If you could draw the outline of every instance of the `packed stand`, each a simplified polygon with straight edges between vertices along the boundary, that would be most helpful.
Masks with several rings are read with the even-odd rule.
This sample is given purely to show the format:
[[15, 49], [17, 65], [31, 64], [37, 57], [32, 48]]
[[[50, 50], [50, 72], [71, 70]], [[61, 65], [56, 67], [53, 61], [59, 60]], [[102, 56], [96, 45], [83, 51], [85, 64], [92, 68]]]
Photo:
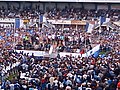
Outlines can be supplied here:
[[[0, 25], [2, 34], [1, 32], [0, 38], [2, 39], [1, 44], [1, 46], [4, 46], [6, 43], [11, 45], [17, 49], [37, 50], [44, 51], [49, 51], [51, 46], [55, 44], [57, 44], [56, 47], [58, 50], [58, 51], [73, 52], [79, 52], [84, 50], [84, 48], [88, 47], [87, 51], [88, 50], [90, 50], [93, 46], [91, 45], [93, 41], [91, 39], [91, 37], [93, 37], [95, 40], [94, 36], [88, 36], [83, 32], [80, 31], [83, 31], [79, 28], [80, 29], [76, 31], [76, 30], [72, 28], [71, 27], [69, 31], [62, 30], [62, 28], [60, 27], [55, 27], [54, 29], [46, 28], [38, 29], [40, 28], [30, 28], [24, 29], [26, 28], [22, 28], [15, 30], [14, 31], [14, 26], [9, 26], [11, 27], [4, 28], [4, 26], [1, 26]], [[119, 10], [89, 10], [71, 7], [71, 8], [66, 7], [62, 10], [58, 8], [49, 9], [45, 12], [42, 11], [37, 8], [39, 6], [35, 6], [37, 7], [31, 10], [30, 7], [24, 7], [23, 12], [20, 8], [12, 7], [14, 8], [9, 7], [7, 11], [3, 6], [0, 10], [1, 14], [1, 18], [7, 17], [11, 18], [15, 17], [26, 18], [36, 18], [38, 19], [40, 14], [45, 14], [47, 18], [52, 19], [71, 19], [76, 20], [84, 19], [86, 20], [91, 18], [92, 20], [93, 18], [95, 19], [99, 17], [101, 15], [109, 17], [114, 20], [113, 17], [119, 14]], [[7, 34], [7, 38], [6, 36]], [[118, 19], [119, 21], [119, 18]], [[6, 39], [3, 39], [4, 38]]]
[[102, 9], [97, 10], [93, 9], [88, 10], [88, 9], [81, 8], [77, 8], [73, 7], [73, 6], [69, 8], [66, 6], [64, 9], [56, 8], [55, 7], [51, 9], [47, 8], [45, 13], [44, 11], [39, 9], [40, 6], [35, 5], [37, 6], [34, 8], [27, 6], [23, 7], [23, 9], [21, 9], [18, 7], [13, 6], [13, 8], [9, 7], [7, 8], [9, 9], [5, 9], [5, 7], [1, 7], [0, 10], [0, 18], [7, 18], [5, 17], [12, 18], [32, 18], [36, 19], [34, 18], [39, 18], [39, 15], [43, 15], [44, 14], [48, 17], [46, 18], [53, 19], [66, 19], [71, 20], [69, 19], [76, 20], [83, 20], [81, 19], [88, 20], [92, 20], [93, 17], [95, 19], [98, 18], [102, 15], [102, 16], [106, 16], [112, 18], [114, 18], [114, 16], [118, 16], [118, 21], [120, 18], [119, 13], [120, 11], [117, 9], [106, 10]]
[[[120, 44], [119, 46], [120, 41], [118, 37], [120, 37], [119, 33], [109, 33], [109, 35], [103, 34], [102, 35], [100, 39], [101, 43], [101, 49], [99, 50], [109, 51], [104, 57], [94, 57], [94, 55], [86, 58], [69, 56], [61, 57], [59, 55], [55, 58], [50, 58], [36, 59], [34, 55], [30, 56], [21, 52], [21, 54], [14, 53], [15, 55], [11, 57], [12, 54], [4, 54], [3, 52], [2, 56], [4, 56], [4, 58], [8, 57], [8, 59], [4, 59], [6, 60], [10, 60], [8, 61], [13, 64], [14, 60], [12, 62], [12, 57], [16, 57], [15, 61], [19, 61], [20, 63], [17, 69], [19, 73], [15, 79], [15, 81], [13, 78], [13, 81], [6, 80], [2, 82], [2, 88], [6, 90], [10, 89], [11, 90], [27, 90], [31, 89], [42, 90], [87, 90], [119, 90], [120, 88], [120, 48]], [[3, 65], [7, 65], [4, 61], [3, 64]]]
[[[77, 31], [72, 28], [68, 31], [62, 31], [61, 28], [56, 27], [55, 29], [41, 28], [43, 29], [33, 28], [26, 29], [20, 28], [22, 29], [16, 29], [14, 34], [14, 26], [8, 27], [7, 28], [0, 26], [0, 37], [0, 47], [1, 51], [0, 60], [1, 61], [0, 70], [1, 79], [0, 84], [0, 88], [4, 90], [28, 90], [32, 89], [41, 90], [113, 90], [120, 89], [120, 37], [119, 39], [120, 35], [119, 33], [105, 32], [100, 33], [97, 31], [90, 35], [87, 35], [79, 30]], [[84, 58], [78, 57], [69, 56], [61, 57], [59, 55], [55, 58], [48, 58], [36, 59], [35, 55], [29, 56], [27, 55], [29, 54], [23, 54], [23, 51], [19, 54], [14, 51], [13, 52], [14, 46], [16, 50], [17, 49], [38, 50], [43, 51], [49, 51], [51, 45], [55, 45], [54, 46], [58, 52], [77, 52], [77, 48], [84, 52], [83, 48], [84, 50], [87, 46], [87, 50], [89, 50], [93, 47], [89, 45], [93, 44], [91, 43], [100, 44], [101, 44], [101, 51], [108, 51], [108, 53], [103, 57], [94, 57], [94, 55], [89, 57]], [[93, 10], [90, 11], [78, 9], [79, 11], [76, 9], [72, 8], [70, 10], [66, 7], [65, 9], [61, 11], [61, 10], [54, 9], [50, 11], [48, 9], [48, 18], [52, 18], [54, 16], [63, 16], [61, 17], [57, 17], [55, 18], [61, 19], [63, 18], [68, 19], [67, 15], [69, 11], [70, 13], [69, 19], [74, 18], [82, 18], [90, 16], [97, 16], [101, 15], [101, 13], [105, 14], [109, 13], [111, 17], [114, 15], [114, 11], [116, 14], [120, 13], [116, 10], [107, 11], [101, 10], [97, 12]], [[9, 17], [16, 17], [16, 13], [21, 14], [22, 17], [34, 12], [30, 12], [30, 9], [26, 8], [26, 12], [18, 11], [20, 10], [16, 8], [17, 12], [11, 12], [15, 15]], [[12, 72], [15, 73], [17, 72], [17, 74], [13, 80], [4, 79]], [[6, 71], [7, 66], [11, 67], [15, 62], [19, 62], [19, 65], [14, 68], [7, 71], [8, 72], [3, 72], [4, 70]], [[0, 13], [2, 13], [0, 17], [4, 17], [9, 16], [8, 14], [4, 8], [3, 7]], [[77, 12], [79, 12], [78, 13], [80, 17], [77, 17]], [[72, 15], [73, 11], [75, 15]], [[35, 17], [39, 17], [36, 14]], [[17, 45], [14, 44], [17, 43]]]

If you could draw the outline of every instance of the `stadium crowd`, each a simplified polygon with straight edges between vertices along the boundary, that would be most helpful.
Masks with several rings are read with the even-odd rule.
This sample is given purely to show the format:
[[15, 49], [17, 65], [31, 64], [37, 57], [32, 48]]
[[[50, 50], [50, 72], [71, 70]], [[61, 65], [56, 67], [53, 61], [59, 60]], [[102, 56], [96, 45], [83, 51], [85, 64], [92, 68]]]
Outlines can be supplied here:
[[[22, 53], [22, 52], [19, 54], [12, 51], [10, 51], [4, 50], [1, 56], [1, 57], [3, 61], [1, 61], [3, 66], [11, 65], [11, 64], [17, 62], [15, 61], [20, 62], [19, 66], [15, 66], [18, 68], [17, 72], [19, 72], [18, 77], [13, 80], [14, 81], [3, 80], [2, 85], [1, 85], [4, 90], [28, 90], [31, 88], [33, 88], [37, 90], [82, 90], [115, 90], [120, 88], [120, 81], [119, 83], [120, 77], [120, 61], [119, 41], [117, 37], [120, 35], [116, 34], [109, 38], [104, 37], [103, 40], [108, 40], [109, 45], [110, 45], [112, 50], [107, 54], [103, 57], [97, 57], [97, 58], [92, 56], [84, 58], [79, 57], [77, 58], [72, 56], [60, 57], [59, 58], [59, 54], [57, 58], [48, 58], [50, 59], [45, 58], [42, 60], [37, 60], [36, 61], [35, 56], [28, 56]], [[6, 73], [3, 74], [9, 74], [7, 73], [11, 71], [9, 71]], [[119, 43], [114, 43], [117, 42]]]
[[37, 6], [34, 8], [26, 6], [21, 9], [17, 7], [12, 6], [14, 7], [13, 8], [9, 6], [7, 10], [5, 7], [1, 7], [0, 10], [0, 18], [7, 18], [5, 17], [14, 18], [18, 18], [16, 17], [23, 18], [39, 18], [39, 15], [45, 14], [48, 17], [46, 18], [53, 19], [71, 19], [75, 20], [77, 19], [81, 20], [79, 19], [83, 20], [83, 19], [85, 20], [100, 17], [102, 15], [106, 15], [108, 17], [113, 18], [114, 16], [118, 16], [118, 20], [120, 19], [120, 15], [119, 17], [120, 12], [119, 9], [109, 9], [111, 10], [101, 9], [97, 10], [93, 9], [84, 9], [84, 7], [82, 8], [76, 8], [72, 6], [73, 7], [68, 8], [67, 6], [63, 9], [62, 9], [55, 7], [51, 9], [49, 8], [46, 9], [46, 11], [41, 10], [40, 11], [39, 6], [35, 5]]
[[[0, 88], [4, 90], [60, 90], [119, 90], [120, 88], [120, 34], [108, 31], [105, 32], [108, 32], [103, 34], [104, 30], [100, 33], [96, 29], [91, 35], [87, 34], [82, 30], [77, 30], [77, 31], [72, 28], [68, 31], [64, 31], [57, 27], [53, 29], [49, 28], [32, 28], [26, 29], [22, 28], [14, 30], [14, 26], [5, 27], [0, 25], [0, 51], [1, 49], [0, 58], [0, 73], [1, 79], [0, 84]], [[51, 45], [54, 45], [56, 50], [59, 52], [77, 52], [77, 49], [80, 49], [82, 55], [86, 50], [90, 50], [93, 44], [100, 44], [101, 46], [100, 51], [108, 52], [104, 56], [100, 56], [96, 57], [94, 55], [89, 57], [76, 57], [70, 56], [60, 57], [59, 55], [55, 58], [45, 58], [38, 60], [34, 55], [30, 56], [27, 54], [23, 54], [23, 52], [19, 53], [12, 50], [17, 49], [23, 49], [32, 50], [49, 51]], [[51, 10], [48, 10], [47, 15], [48, 18], [57, 19], [84, 19], [82, 18], [88, 19], [89, 16], [98, 17], [102, 14], [107, 15], [107, 13], [110, 18], [114, 15], [119, 15], [119, 10], [112, 10], [108, 11], [102, 10], [94, 11], [96, 10], [74, 9], [75, 8], [68, 9], [67, 7], [63, 10], [59, 10], [55, 8]], [[7, 12], [3, 7], [0, 11], [0, 17], [4, 18], [5, 17], [20, 17], [18, 16], [25, 17], [31, 17], [38, 18], [37, 12], [39, 14], [41, 14], [41, 11], [36, 11], [37, 13], [35, 13], [34, 9], [32, 10], [28, 8], [24, 9], [24, 11], [20, 11], [19, 9], [15, 8], [11, 12], [10, 8]], [[17, 77], [16, 75], [12, 81], [4, 78], [12, 73], [15, 74], [17, 71]], [[13, 67], [11, 66], [17, 62], [21, 63], [20, 64], [11, 69], [6, 71], [7, 67]]]

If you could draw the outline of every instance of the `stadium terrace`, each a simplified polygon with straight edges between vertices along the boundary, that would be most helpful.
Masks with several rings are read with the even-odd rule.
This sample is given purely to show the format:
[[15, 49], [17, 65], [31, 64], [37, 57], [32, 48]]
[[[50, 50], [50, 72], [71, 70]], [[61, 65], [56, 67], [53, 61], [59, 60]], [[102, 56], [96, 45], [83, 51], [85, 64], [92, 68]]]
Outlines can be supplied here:
[[14, 2], [6, 1], [0, 1], [0, 90], [119, 90], [120, 88], [120, 3], [116, 3], [117, 1], [112, 2], [110, 0], [106, 3], [98, 1], [94, 2], [88, 2], [76, 0], [75, 2], [71, 1], [71, 2], [39, 1], [32, 2], [32, 1], [25, 2], [21, 2], [13, 1]]

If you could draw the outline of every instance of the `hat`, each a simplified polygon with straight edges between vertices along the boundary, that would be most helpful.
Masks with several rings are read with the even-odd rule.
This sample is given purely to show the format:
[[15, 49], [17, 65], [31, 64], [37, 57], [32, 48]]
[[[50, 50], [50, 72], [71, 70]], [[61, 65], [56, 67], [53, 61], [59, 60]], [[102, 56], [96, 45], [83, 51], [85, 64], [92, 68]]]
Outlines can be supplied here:
[[118, 82], [117, 87], [118, 88], [120, 89], [120, 82]]

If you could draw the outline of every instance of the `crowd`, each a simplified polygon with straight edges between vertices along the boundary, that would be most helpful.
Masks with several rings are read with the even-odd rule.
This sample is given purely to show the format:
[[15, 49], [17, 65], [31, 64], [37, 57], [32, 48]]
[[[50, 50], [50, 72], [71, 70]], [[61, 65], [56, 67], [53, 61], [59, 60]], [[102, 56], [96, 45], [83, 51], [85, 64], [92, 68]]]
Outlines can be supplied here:
[[[1, 26], [0, 27], [0, 78], [1, 76], [0, 84], [0, 88], [4, 90], [119, 90], [120, 88], [120, 34], [109, 31], [101, 31], [101, 33], [97, 30], [90, 34], [86, 34], [84, 30], [77, 30], [71, 27], [69, 31], [61, 30], [63, 29], [58, 27], [52, 28], [30, 28], [26, 29], [22, 28], [14, 29], [13, 25], [7, 27]], [[53, 10], [48, 10], [46, 16], [52, 19], [80, 19], [84, 18], [86, 19], [90, 16], [94, 17], [98, 17], [102, 14], [107, 15], [111, 17], [119, 14], [119, 10], [109, 10], [111, 11], [100, 10], [96, 11], [94, 10], [76, 9], [72, 8], [68, 9], [67, 6], [64, 10], [60, 10], [56, 8], [52, 9]], [[63, 57], [58, 54], [56, 58], [46, 58], [44, 57], [41, 59], [35, 57], [34, 54], [31, 56], [27, 56], [29, 55], [22, 52], [18, 53], [13, 50], [17, 49], [22, 50], [20, 49], [47, 51], [49, 51], [51, 46], [53, 46], [57, 52], [77, 52], [82, 54], [86, 52], [86, 48], [90, 51], [94, 45], [101, 44], [100, 51], [108, 52], [102, 56], [94, 57], [94, 55], [87, 57], [80, 57], [67, 56]], [[17, 17], [19, 16], [24, 17], [28, 17], [33, 15], [34, 18], [38, 18], [38, 16], [33, 9], [25, 8], [24, 11], [20, 11], [19, 9], [15, 8], [11, 11], [9, 8], [7, 12], [4, 8], [0, 8], [0, 17], [4, 18], [5, 17]], [[12, 73], [17, 74], [12, 81], [6, 78]], [[6, 71], [7, 67], [10, 67], [17, 62], [20, 64], [11, 69]], [[41, 13], [41, 11], [36, 11], [37, 13]]]
[[[67, 34], [65, 31], [57, 30], [46, 29], [42, 30], [43, 29], [36, 31], [38, 30], [35, 30], [33, 31], [31, 35], [29, 32], [23, 35], [25, 36], [21, 38], [19, 35], [15, 38], [19, 38], [16, 40], [24, 41], [22, 42], [18, 42], [18, 44], [16, 46], [17, 49], [23, 49], [21, 48], [30, 50], [34, 49], [35, 50], [45, 51], [49, 51], [51, 46], [53, 45], [53, 47], [54, 45], [56, 49], [57, 47], [57, 51], [64, 52], [77, 52], [77, 50], [82, 50], [83, 47], [85, 47], [85, 45], [92, 47], [91, 46], [90, 36], [86, 35], [85, 37], [85, 33], [78, 31], [77, 31], [73, 29], [69, 29], [71, 30], [67, 31]], [[21, 31], [20, 31], [21, 33], [23, 32]]]
[[[58, 8], [55, 8], [51, 10], [48, 9], [48, 13], [47, 11], [48, 15], [47, 14], [48, 18], [53, 19], [68, 19], [77, 20], [75, 19], [80, 20], [92, 20], [94, 18], [95, 19], [101, 16], [106, 16], [110, 18], [114, 18], [112, 17], [117, 16], [119, 17], [119, 10], [114, 10], [110, 9], [112, 10], [98, 9], [100, 10], [91, 9], [87, 10], [89, 9], [80, 8], [76, 8], [72, 7], [70, 8], [66, 7], [62, 10]], [[118, 19], [119, 21], [119, 18]]]
[[4, 61], [0, 61], [2, 62], [2, 65], [6, 65], [11, 64], [17, 61], [18, 62], [20, 62], [19, 66], [17, 66], [17, 70], [19, 73], [17, 77], [13, 81], [5, 80], [1, 83], [1, 88], [3, 88], [5, 90], [32, 90], [30, 89], [35, 90], [119, 90], [120, 88], [120, 48], [119, 50], [120, 44], [119, 46], [120, 41], [118, 37], [120, 37], [120, 35], [118, 34], [110, 34], [109, 36], [103, 37], [102, 36], [101, 41], [104, 40], [104, 43], [101, 44], [101, 50], [106, 47], [106, 51], [108, 46], [112, 49], [103, 57], [98, 57], [96, 58], [92, 56], [84, 58], [80, 57], [77, 58], [72, 56], [59, 57], [59, 55], [55, 58], [44, 58], [41, 60], [36, 60], [34, 54], [33, 56], [29, 56], [22, 53], [22, 52], [19, 54], [15, 52], [11, 51], [3, 50], [3, 52], [1, 55], [1, 56]]
[[7, 18], [5, 17], [13, 18], [17, 17], [22, 18], [39, 18], [40, 13], [42, 15], [44, 14], [48, 17], [46, 18], [53, 19], [70, 19], [77, 20], [75, 19], [80, 20], [80, 19], [83, 20], [81, 19], [88, 20], [93, 18], [95, 19], [101, 16], [102, 14], [102, 16], [106, 16], [110, 18], [113, 18], [114, 16], [118, 16], [118, 20], [120, 19], [119, 12], [120, 12], [119, 9], [108, 9], [110, 10], [102, 9], [97, 10], [93, 9], [84, 9], [84, 7], [80, 8], [76, 8], [72, 6], [69, 9], [67, 6], [63, 9], [62, 9], [55, 7], [51, 9], [49, 7], [45, 9], [47, 10], [45, 11], [44, 11], [39, 8], [41, 6], [37, 6], [37, 4], [35, 8], [27, 6], [24, 6], [22, 10], [20, 7], [17, 7], [13, 6], [13, 8], [9, 6], [8, 9], [5, 9], [5, 7], [1, 7], [0, 10], [0, 18]]
[[[14, 25], [11, 25], [7, 27], [0, 25], [1, 32], [0, 36], [1, 40], [1, 47], [3, 44], [4, 48], [6, 46], [14, 47], [17, 49], [25, 49], [32, 50], [30, 49], [45, 51], [49, 51], [50, 47], [51, 46], [57, 43], [56, 48], [58, 48], [58, 51], [72, 52], [76, 52], [83, 51], [83, 47], [84, 48], [88, 47], [88, 50], [92, 48], [91, 43], [92, 43], [91, 36], [86, 35], [82, 30], [84, 31], [84, 29], [78, 28], [78, 30], [74, 29], [75, 28], [70, 27], [70, 30], [61, 30], [64, 28], [60, 27], [55, 26], [57, 27], [56, 28], [51, 30], [50, 28], [26, 28], [28, 29], [22, 28], [18, 29], [14, 29]], [[5, 17], [12, 18], [18, 17], [21, 18], [33, 18], [31, 19], [39, 18], [40, 13], [41, 14], [44, 14], [47, 18], [52, 19], [69, 19], [78, 20], [82, 19], [89, 20], [91, 17], [91, 20], [99, 17], [102, 15], [109, 17], [112, 20], [114, 20], [114, 16], [118, 16], [117, 20], [119, 20], [119, 10], [87, 10], [83, 8], [82, 9], [78, 8], [71, 7], [71, 8], [66, 7], [62, 10], [58, 8], [49, 9], [49, 7], [46, 12], [44, 12], [40, 10], [37, 9], [38, 6], [35, 7], [37, 8], [31, 9], [29, 8], [31, 7], [24, 7], [23, 12], [22, 9], [16, 7], [10, 8], [9, 6], [8, 10], [4, 8], [5, 7], [0, 8], [1, 18], [7, 18]], [[86, 46], [84, 46], [85, 44], [86, 42]]]
[[0, 43], [1, 48], [10, 48], [8, 49], [15, 47], [15, 49], [36, 50], [45, 51], [49, 51], [50, 48], [53, 44], [58, 50], [59, 51], [64, 52], [62, 51], [69, 52], [77, 52], [77, 50], [81, 51], [85, 46], [92, 48], [91, 44], [91, 40], [90, 38], [91, 36], [85, 34], [84, 31], [80, 30], [76, 31], [76, 29], [72, 28], [69, 31], [61, 30], [61, 28], [58, 29], [57, 26], [55, 29], [45, 28], [37, 29], [39, 28], [33, 28], [23, 29], [25, 28], [17, 29], [15, 31], [14, 27], [7, 27], [5, 28], [1, 26], [0, 29], [1, 30], [0, 37]]

